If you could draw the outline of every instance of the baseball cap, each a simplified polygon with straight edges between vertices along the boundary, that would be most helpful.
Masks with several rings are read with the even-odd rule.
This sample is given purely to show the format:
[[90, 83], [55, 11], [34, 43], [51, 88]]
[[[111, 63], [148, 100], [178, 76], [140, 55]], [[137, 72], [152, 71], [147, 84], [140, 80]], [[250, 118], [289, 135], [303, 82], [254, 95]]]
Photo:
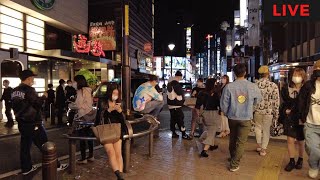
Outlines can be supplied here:
[[37, 76], [37, 74], [35, 74], [30, 70], [24, 70], [20, 73], [19, 77], [22, 81], [28, 78], [29, 77]]
[[261, 74], [265, 74], [269, 73], [269, 67], [265, 65], [261, 66], [258, 70], [258, 73]]
[[178, 70], [175, 74], [175, 76], [181, 76], [182, 77], [183, 76], [181, 72], [179, 71]]

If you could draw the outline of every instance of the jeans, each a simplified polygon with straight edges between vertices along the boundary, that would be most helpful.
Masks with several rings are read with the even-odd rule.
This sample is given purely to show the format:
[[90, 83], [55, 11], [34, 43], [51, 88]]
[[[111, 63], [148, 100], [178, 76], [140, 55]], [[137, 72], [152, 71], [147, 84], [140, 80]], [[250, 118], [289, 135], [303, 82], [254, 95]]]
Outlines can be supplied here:
[[[91, 140], [80, 140], [80, 146], [81, 156], [81, 160], [85, 160], [86, 158], [86, 142], [87, 142], [89, 150], [89, 157], [93, 157], [93, 141]], [[85, 127], [83, 128], [78, 130], [78, 134], [79, 136], [83, 136], [88, 137], [93, 136], [93, 133], [90, 127]]]
[[309, 157], [308, 161], [310, 168], [315, 169], [319, 169], [320, 153], [320, 126], [307, 123], [306, 122], [304, 129], [306, 144], [306, 151]]
[[154, 117], [158, 117], [159, 114], [163, 107], [163, 101], [157, 101], [153, 100], [155, 101], [150, 101], [146, 103], [144, 110], [140, 111], [143, 113], [153, 115]]
[[12, 113], [11, 112], [12, 108], [12, 104], [8, 102], [5, 102], [5, 112], [8, 122], [6, 122], [13, 125], [14, 122], [13, 121]]
[[255, 133], [257, 144], [261, 144], [261, 147], [266, 150], [269, 142], [270, 136], [270, 128], [272, 124], [273, 115], [267, 115], [259, 114], [255, 113], [254, 115], [255, 129]]
[[229, 150], [231, 158], [231, 160], [230, 164], [231, 168], [234, 168], [239, 166], [241, 158], [242, 158], [244, 151], [245, 145], [247, 141], [249, 132], [250, 132], [251, 126], [251, 121], [249, 120], [235, 120], [229, 119], [230, 134], [229, 145]]
[[180, 131], [184, 133], [186, 130], [184, 124], [184, 114], [182, 110], [182, 108], [173, 108], [175, 109], [170, 109], [170, 130], [173, 132], [175, 132], [175, 124], [178, 124], [178, 126], [180, 130]]
[[18, 127], [20, 132], [21, 137], [20, 144], [20, 160], [22, 172], [26, 172], [30, 170], [32, 168], [32, 164], [31, 160], [30, 149], [33, 142], [39, 150], [42, 151], [42, 145], [48, 141], [47, 135], [46, 131], [42, 125], [41, 126], [27, 125], [20, 125], [19, 123]]

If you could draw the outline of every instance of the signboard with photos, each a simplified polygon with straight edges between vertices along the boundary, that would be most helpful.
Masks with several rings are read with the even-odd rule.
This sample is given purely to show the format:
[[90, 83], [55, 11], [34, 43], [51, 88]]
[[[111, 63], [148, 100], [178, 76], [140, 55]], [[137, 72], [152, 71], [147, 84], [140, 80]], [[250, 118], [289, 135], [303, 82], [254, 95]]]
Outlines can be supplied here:
[[102, 49], [105, 51], [112, 51], [116, 50], [116, 35], [115, 22], [113, 21], [106, 21], [102, 22], [90, 22], [89, 33], [90, 40], [98, 40], [100, 41], [102, 45]]

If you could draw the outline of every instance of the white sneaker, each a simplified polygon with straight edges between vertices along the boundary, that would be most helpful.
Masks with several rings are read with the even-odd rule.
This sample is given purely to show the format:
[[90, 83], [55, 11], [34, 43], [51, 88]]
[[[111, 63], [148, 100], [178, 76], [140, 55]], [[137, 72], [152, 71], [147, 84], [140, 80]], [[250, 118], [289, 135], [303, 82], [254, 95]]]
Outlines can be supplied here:
[[92, 157], [88, 157], [87, 160], [88, 161], [93, 162], [95, 159], [93, 155]]
[[319, 169], [314, 169], [310, 168], [308, 173], [310, 178], [314, 178], [313, 179], [317, 178]]
[[87, 164], [87, 159], [81, 160], [80, 158], [78, 161], [77, 159], [77, 164]]
[[235, 172], [239, 170], [241, 168], [238, 166], [236, 167], [230, 167], [230, 169], [228, 169], [232, 172]]
[[57, 169], [57, 171], [62, 171], [66, 169], [67, 167], [68, 169], [68, 164], [60, 164], [60, 165]]
[[32, 167], [29, 171], [21, 173], [24, 175], [26, 175], [36, 170], [37, 170], [38, 166], [32, 166]]

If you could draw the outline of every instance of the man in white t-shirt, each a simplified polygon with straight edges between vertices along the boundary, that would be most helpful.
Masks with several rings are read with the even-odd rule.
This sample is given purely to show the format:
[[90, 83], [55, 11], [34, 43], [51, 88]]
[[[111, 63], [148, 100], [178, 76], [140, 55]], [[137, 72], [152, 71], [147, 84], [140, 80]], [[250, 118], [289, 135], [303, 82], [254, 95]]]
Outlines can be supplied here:
[[301, 89], [299, 95], [299, 113], [301, 117], [301, 123], [305, 123], [304, 132], [305, 132], [306, 150], [309, 157], [308, 163], [310, 168], [309, 171], [309, 176], [312, 178], [317, 178], [319, 170], [320, 152], [320, 93], [320, 59], [315, 63], [311, 80], [305, 83], [305, 84]]

